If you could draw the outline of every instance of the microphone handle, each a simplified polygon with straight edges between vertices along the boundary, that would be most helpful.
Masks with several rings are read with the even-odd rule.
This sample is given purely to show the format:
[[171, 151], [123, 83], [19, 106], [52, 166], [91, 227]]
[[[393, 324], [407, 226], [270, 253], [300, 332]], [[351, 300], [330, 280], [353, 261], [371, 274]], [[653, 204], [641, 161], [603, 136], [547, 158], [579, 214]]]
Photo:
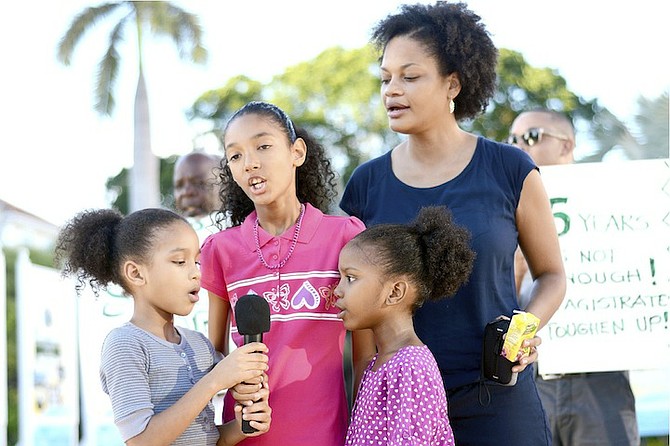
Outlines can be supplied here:
[[[244, 345], [254, 342], [262, 342], [263, 334], [259, 332], [259, 334], [244, 335]], [[253, 433], [258, 430], [251, 426], [249, 421], [242, 419], [242, 433]]]
[[244, 345], [254, 342], [262, 342], [263, 337], [263, 333], [258, 333], [260, 334], [247, 334], [243, 335], [244, 337]]

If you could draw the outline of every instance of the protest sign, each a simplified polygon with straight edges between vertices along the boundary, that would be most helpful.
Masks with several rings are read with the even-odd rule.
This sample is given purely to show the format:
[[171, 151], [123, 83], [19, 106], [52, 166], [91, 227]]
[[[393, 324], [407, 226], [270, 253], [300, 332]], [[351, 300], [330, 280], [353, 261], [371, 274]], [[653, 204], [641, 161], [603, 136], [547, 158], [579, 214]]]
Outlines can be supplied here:
[[567, 277], [567, 292], [560, 308], [538, 335], [544, 340], [540, 349], [539, 373], [562, 373], [655, 368], [667, 366], [670, 358], [670, 162], [666, 159], [550, 166], [541, 168], [542, 177], [552, 205]]

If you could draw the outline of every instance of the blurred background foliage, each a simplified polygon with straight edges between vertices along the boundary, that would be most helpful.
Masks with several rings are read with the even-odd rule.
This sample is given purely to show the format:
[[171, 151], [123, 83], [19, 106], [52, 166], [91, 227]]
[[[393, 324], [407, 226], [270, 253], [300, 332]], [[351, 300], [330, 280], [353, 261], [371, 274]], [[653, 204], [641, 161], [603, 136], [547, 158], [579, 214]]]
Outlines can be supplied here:
[[[395, 146], [403, 138], [390, 130], [379, 93], [378, 54], [370, 45], [355, 49], [328, 48], [313, 59], [291, 66], [265, 84], [241, 74], [231, 78], [218, 89], [203, 92], [187, 112], [187, 119], [206, 121], [210, 130], [219, 140], [227, 119], [240, 107], [252, 100], [263, 100], [275, 103], [286, 111], [297, 124], [306, 128], [327, 147], [344, 184], [358, 164]], [[587, 100], [569, 90], [566, 81], [556, 69], [530, 66], [521, 53], [503, 48], [500, 52], [497, 89], [485, 113], [473, 120], [460, 123], [464, 129], [495, 140], [504, 141], [513, 120], [521, 111], [544, 107], [567, 113], [573, 118], [578, 134], [577, 162], [599, 162], [610, 156], [631, 160], [668, 157], [668, 92], [651, 99], [640, 97], [632, 129], [599, 104], [597, 99]], [[114, 207], [126, 213], [128, 209], [128, 169], [123, 169], [118, 175], [108, 180], [107, 185]], [[161, 192], [163, 205], [171, 207], [173, 203], [171, 178], [176, 155], [161, 160]], [[579, 142], [588, 142], [589, 152], [579, 151], [585, 146]]]

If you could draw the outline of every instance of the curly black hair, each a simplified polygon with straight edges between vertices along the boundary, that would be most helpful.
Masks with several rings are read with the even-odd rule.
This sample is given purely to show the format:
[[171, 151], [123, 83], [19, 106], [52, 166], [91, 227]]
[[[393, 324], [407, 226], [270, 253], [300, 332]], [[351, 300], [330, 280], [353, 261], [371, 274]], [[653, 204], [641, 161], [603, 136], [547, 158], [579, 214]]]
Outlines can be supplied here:
[[462, 284], [467, 282], [472, 269], [476, 254], [470, 247], [470, 232], [465, 228], [454, 223], [451, 212], [444, 206], [431, 206], [422, 208], [414, 221], [409, 224], [379, 224], [366, 229], [353, 238], [350, 243], [365, 251], [368, 257], [375, 260], [375, 264], [382, 272], [383, 277], [390, 278], [405, 276], [418, 287], [418, 295], [412, 309], [412, 314], [427, 300], [436, 300], [454, 295]]
[[399, 14], [391, 14], [376, 24], [371, 33], [371, 42], [383, 52], [394, 37], [405, 36], [420, 42], [431, 56], [435, 58], [441, 75], [446, 76], [454, 72], [458, 75], [461, 85], [461, 91], [454, 101], [456, 105], [454, 115], [457, 120], [473, 118], [485, 111], [495, 91], [497, 58], [498, 52], [479, 16], [467, 8], [465, 3], [449, 3], [445, 1], [439, 1], [432, 5], [418, 4], [402, 4]]
[[105, 289], [111, 283], [120, 285], [127, 294], [131, 293], [121, 275], [122, 264], [127, 260], [133, 260], [139, 263], [149, 262], [153, 246], [157, 233], [178, 221], [189, 224], [183, 217], [172, 211], [166, 209], [150, 208], [134, 212], [125, 217], [116, 210], [109, 209], [87, 210], [78, 214], [60, 229], [55, 249], [55, 259], [62, 267], [62, 276], [75, 276], [77, 280], [76, 289], [78, 293], [88, 284], [97, 296], [100, 289]]
[[[289, 143], [294, 143], [299, 137], [306, 143], [307, 151], [305, 162], [297, 168], [296, 177], [296, 188], [298, 200], [302, 203], [308, 202], [326, 214], [337, 195], [337, 177], [324, 147], [319, 143], [303, 128], [295, 127], [285, 112], [275, 105], [264, 102], [256, 101], [247, 104], [234, 113], [226, 125], [223, 134], [225, 139], [226, 130], [235, 119], [248, 114], [254, 114], [262, 116], [279, 126], [285, 134]], [[254, 203], [235, 182], [224, 156], [219, 171], [219, 194], [222, 206], [215, 216], [216, 226], [223, 230], [229, 220], [232, 226], [240, 225], [244, 220], [254, 209]]]

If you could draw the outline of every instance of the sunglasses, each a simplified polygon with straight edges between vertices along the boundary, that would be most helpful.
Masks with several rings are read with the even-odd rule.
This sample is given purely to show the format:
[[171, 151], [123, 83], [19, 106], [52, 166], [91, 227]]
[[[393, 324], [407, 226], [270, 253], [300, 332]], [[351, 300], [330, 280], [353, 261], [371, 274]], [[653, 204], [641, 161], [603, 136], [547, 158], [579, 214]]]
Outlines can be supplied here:
[[529, 128], [528, 131], [519, 136], [512, 134], [509, 135], [507, 140], [508, 144], [518, 145], [521, 139], [527, 146], [531, 147], [541, 142], [544, 136], [553, 137], [562, 140], [568, 140], [567, 136], [547, 132], [542, 128]]

